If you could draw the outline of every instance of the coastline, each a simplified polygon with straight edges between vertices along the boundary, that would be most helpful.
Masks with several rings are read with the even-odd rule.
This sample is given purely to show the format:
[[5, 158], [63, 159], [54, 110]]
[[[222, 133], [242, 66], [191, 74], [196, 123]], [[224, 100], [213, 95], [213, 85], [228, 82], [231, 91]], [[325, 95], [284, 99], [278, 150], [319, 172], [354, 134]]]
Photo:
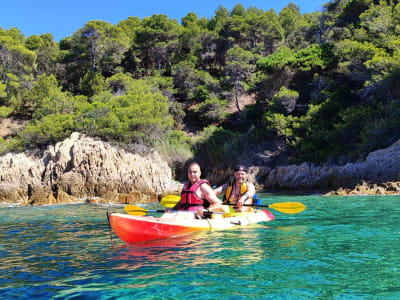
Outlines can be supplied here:
[[[87, 202], [94, 204], [118, 204], [155, 203], [165, 195], [178, 193], [181, 186], [172, 176], [172, 171], [165, 159], [153, 150], [142, 153], [131, 152], [114, 145], [75, 132], [68, 138], [41, 151], [37, 149], [33, 151], [14, 154], [9, 153], [0, 157], [0, 203], [18, 206], [30, 206], [64, 204]], [[258, 192], [295, 195], [308, 194], [335, 195], [400, 195], [400, 140], [387, 148], [378, 150], [369, 154], [365, 161], [338, 166], [325, 165], [321, 166], [305, 163], [298, 165], [288, 165], [271, 168], [263, 166], [249, 166], [249, 180], [255, 184]], [[233, 171], [229, 169], [215, 169], [204, 176], [216, 185], [227, 180]]]

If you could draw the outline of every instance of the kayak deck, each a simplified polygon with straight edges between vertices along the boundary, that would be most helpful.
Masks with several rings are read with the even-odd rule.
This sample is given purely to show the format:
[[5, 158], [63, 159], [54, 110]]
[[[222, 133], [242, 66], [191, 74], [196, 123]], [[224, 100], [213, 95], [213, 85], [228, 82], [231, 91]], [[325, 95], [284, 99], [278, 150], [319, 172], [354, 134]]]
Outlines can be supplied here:
[[215, 218], [209, 219], [195, 219], [193, 212], [184, 212], [164, 213], [161, 217], [145, 216], [139, 216], [117, 213], [110, 213], [108, 216], [110, 224], [117, 236], [128, 244], [166, 238], [173, 237], [199, 231], [219, 230], [228, 229], [237, 226], [244, 226], [255, 223], [272, 221], [274, 217], [270, 211], [266, 210], [257, 210], [253, 212], [241, 213], [231, 216], [215, 215]]

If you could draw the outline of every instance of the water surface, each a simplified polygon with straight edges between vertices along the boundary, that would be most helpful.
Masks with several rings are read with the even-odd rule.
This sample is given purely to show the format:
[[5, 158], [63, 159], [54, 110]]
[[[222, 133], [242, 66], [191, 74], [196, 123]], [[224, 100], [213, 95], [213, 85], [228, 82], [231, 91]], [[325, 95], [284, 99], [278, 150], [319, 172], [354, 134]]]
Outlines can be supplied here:
[[[126, 245], [112, 233], [114, 245], [112, 245], [105, 211], [123, 211], [123, 207], [111, 207], [87, 205], [69, 205], [45, 207], [0, 208], [0, 299], [46, 298], [61, 299], [85, 298], [94, 299], [125, 298], [130, 299], [249, 299], [400, 299], [400, 196], [335, 197], [311, 196], [275, 196], [261, 195], [263, 203], [272, 203], [290, 201], [303, 202], [308, 208], [300, 214], [289, 215], [273, 211], [276, 218], [273, 222], [225, 231], [197, 233], [182, 237], [133, 246]], [[145, 208], [162, 208], [151, 204]]]

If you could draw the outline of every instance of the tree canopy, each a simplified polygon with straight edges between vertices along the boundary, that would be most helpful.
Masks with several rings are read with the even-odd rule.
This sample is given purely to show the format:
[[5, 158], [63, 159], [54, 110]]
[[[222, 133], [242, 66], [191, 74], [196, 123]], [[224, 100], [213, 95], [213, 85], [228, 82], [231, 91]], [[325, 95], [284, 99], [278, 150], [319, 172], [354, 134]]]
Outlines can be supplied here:
[[[0, 139], [0, 150], [3, 152], [56, 142], [76, 130], [107, 140], [128, 143], [142, 143], [153, 146], [161, 145], [182, 146], [199, 156], [231, 157], [225, 161], [213, 161], [217, 164], [226, 164], [236, 157], [250, 160], [255, 149], [267, 150], [267, 142], [274, 141], [280, 144], [291, 161], [346, 162], [362, 159], [371, 151], [388, 146], [400, 137], [399, 109], [400, 89], [400, 5], [399, 1], [335, 0], [326, 4], [321, 12], [302, 14], [300, 7], [291, 2], [278, 13], [238, 4], [230, 11], [221, 5], [216, 8], [215, 15], [208, 19], [191, 12], [178, 21], [161, 14], [141, 19], [133, 16], [114, 24], [98, 20], [89, 21], [74, 33], [58, 42], [48, 33], [26, 37], [16, 28], [0, 29], [0, 118], [17, 117], [28, 121], [27, 126], [14, 135]], [[197, 135], [191, 141], [181, 130], [193, 127]], [[238, 102], [245, 97], [253, 98], [251, 105], [240, 107]], [[224, 145], [223, 150], [205, 151], [205, 145]], [[240, 152], [249, 153], [246, 158]]]

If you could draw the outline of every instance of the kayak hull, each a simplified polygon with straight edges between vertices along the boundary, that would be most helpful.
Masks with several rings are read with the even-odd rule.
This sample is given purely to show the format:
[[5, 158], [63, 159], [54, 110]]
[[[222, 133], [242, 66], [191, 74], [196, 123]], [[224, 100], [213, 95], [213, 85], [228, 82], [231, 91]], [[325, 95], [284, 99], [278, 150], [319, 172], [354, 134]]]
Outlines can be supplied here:
[[195, 219], [193, 213], [186, 212], [170, 213], [165, 213], [162, 217], [144, 216], [137, 216], [118, 213], [109, 213], [108, 216], [110, 224], [117, 236], [125, 242], [129, 244], [173, 237], [187, 234], [198, 231], [222, 230], [238, 226], [243, 226], [256, 223], [272, 221], [274, 217], [270, 211], [266, 210], [259, 210], [249, 213], [241, 213], [231, 217], [224, 217], [220, 214], [218, 218], [210, 219]]

